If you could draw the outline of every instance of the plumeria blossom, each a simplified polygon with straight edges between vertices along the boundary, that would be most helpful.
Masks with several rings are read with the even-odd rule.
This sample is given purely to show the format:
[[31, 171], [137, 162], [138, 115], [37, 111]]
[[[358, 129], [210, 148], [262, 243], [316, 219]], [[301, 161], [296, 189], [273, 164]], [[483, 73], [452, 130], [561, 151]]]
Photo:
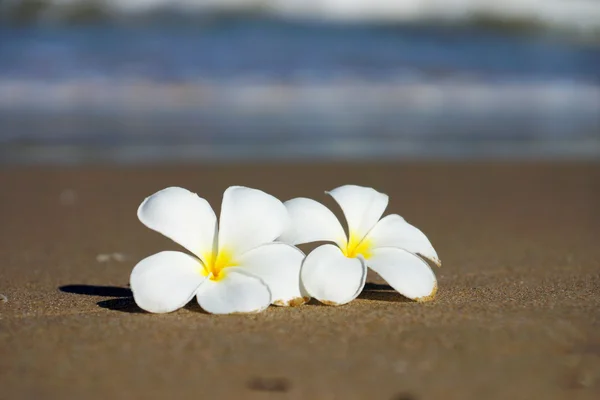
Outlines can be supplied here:
[[191, 252], [193, 256], [182, 252], [166, 251], [145, 258], [136, 265], [131, 274], [130, 282], [136, 304], [144, 310], [156, 313], [170, 312], [185, 306], [195, 295], [199, 304], [205, 311], [216, 314], [256, 312], [264, 310], [269, 304], [294, 306], [305, 303], [309, 298], [301, 286], [299, 276], [304, 254], [294, 246], [274, 241], [286, 229], [290, 222], [285, 206], [278, 199], [259, 190], [238, 186], [228, 187], [223, 196], [219, 227], [215, 213], [206, 200], [183, 188], [171, 187], [160, 191], [144, 200], [138, 210], [138, 217], [143, 224], [178, 243]]
[[304, 287], [311, 296], [326, 304], [337, 305], [348, 303], [359, 295], [364, 286], [368, 267], [374, 270], [397, 291], [408, 298], [418, 301], [427, 301], [433, 299], [437, 291], [437, 283], [435, 275], [429, 266], [418, 254], [441, 266], [440, 261], [435, 250], [425, 235], [398, 215], [394, 214], [381, 218], [388, 204], [388, 196], [371, 188], [349, 185], [345, 185], [328, 192], [342, 209], [348, 225], [348, 236], [336, 216], [320, 202], [306, 198], [295, 198], [284, 203], [292, 220], [290, 227], [279, 239], [292, 245], [321, 241], [331, 242], [335, 244], [324, 244], [313, 250], [304, 260], [301, 272], [301, 280]]

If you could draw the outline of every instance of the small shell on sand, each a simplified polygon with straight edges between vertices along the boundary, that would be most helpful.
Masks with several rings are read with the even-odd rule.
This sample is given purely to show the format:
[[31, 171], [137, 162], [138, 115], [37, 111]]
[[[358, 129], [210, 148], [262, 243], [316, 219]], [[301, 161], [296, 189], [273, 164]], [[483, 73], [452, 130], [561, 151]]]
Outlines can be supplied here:
[[78, 199], [78, 196], [76, 191], [72, 189], [65, 189], [60, 193], [59, 197], [59, 201], [61, 205], [66, 206], [72, 206], [76, 204]]
[[119, 262], [123, 262], [128, 258], [125, 254], [117, 252], [113, 253], [102, 253], [97, 255], [95, 260], [99, 263], [104, 263], [109, 262], [112, 260]]
[[8, 301], [8, 299], [5, 295], [1, 294], [0, 295], [0, 302], [3, 303], [7, 303]]

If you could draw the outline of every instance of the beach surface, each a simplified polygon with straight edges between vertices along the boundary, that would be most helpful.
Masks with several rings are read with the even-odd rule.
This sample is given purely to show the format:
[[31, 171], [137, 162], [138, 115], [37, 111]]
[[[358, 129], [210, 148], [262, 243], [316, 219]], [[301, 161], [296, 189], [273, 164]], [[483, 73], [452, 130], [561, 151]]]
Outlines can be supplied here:
[[[418, 163], [205, 165], [181, 167], [2, 167], [0, 179], [0, 399], [132, 398], [339, 399], [600, 399], [600, 163]], [[400, 296], [373, 274], [360, 298], [342, 307], [327, 307], [314, 302], [298, 308], [271, 308], [256, 315], [211, 316], [194, 304], [171, 314], [153, 315], [140, 311], [133, 301], [127, 284], [131, 270], [140, 259], [163, 250], [180, 250], [176, 244], [141, 225], [135, 211], [145, 197], [167, 186], [183, 186], [204, 196], [218, 211], [223, 190], [233, 184], [260, 188], [284, 200], [299, 196], [311, 197], [332, 206], [322, 191], [347, 183], [371, 186], [390, 195], [389, 213], [400, 214], [427, 234], [441, 257], [444, 266], [435, 270], [439, 281], [438, 297], [431, 303], [414, 303]]]

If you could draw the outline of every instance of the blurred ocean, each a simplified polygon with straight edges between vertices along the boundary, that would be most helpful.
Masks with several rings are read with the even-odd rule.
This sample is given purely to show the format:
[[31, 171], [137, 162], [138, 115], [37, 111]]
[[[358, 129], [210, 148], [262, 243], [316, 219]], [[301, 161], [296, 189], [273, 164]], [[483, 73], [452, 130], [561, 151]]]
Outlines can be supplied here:
[[[177, 12], [164, 9], [164, 1], [93, 2], [111, 7], [88, 10], [74, 18], [67, 11], [81, 3], [74, 0], [56, 0], [25, 13], [15, 9], [16, 0], [7, 0], [0, 12], [0, 163], [106, 163], [195, 162], [245, 160], [360, 160], [422, 158], [600, 158], [600, 13], [600, 2], [584, 1], [560, 18], [536, 10], [526, 24], [516, 19], [466, 20], [450, 8], [446, 20], [432, 12], [406, 14], [411, 2], [373, 2], [392, 7], [377, 17], [376, 8], [361, 19], [347, 7], [331, 11], [334, 4], [367, 4], [363, 1], [309, 1], [305, 4], [324, 5], [321, 14], [297, 1], [266, 1], [257, 13], [258, 1], [221, 1], [216, 14], [213, 1], [177, 1]], [[530, 15], [509, 1], [500, 16], [512, 7], [519, 10], [516, 16]], [[213, 4], [210, 12], [190, 12], [190, 8]], [[455, 3], [492, 4], [464, 0]]]

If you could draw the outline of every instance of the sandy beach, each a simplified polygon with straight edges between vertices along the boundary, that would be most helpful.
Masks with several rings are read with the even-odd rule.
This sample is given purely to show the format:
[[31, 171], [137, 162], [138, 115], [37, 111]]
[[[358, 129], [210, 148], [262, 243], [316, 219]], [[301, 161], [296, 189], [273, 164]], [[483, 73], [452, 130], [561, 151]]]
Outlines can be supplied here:
[[[0, 399], [134, 398], [331, 399], [600, 399], [600, 163], [483, 163], [293, 164], [212, 165], [180, 167], [1, 168], [0, 179]], [[236, 184], [260, 188], [284, 200], [298, 196], [312, 197], [328, 204], [323, 191], [347, 183], [371, 186], [391, 195], [387, 213], [398, 213], [428, 234], [444, 264], [437, 272], [440, 290], [434, 302], [423, 304], [407, 301], [373, 274], [359, 299], [342, 307], [327, 307], [314, 302], [296, 309], [272, 307], [257, 315], [211, 316], [194, 304], [168, 315], [152, 315], [137, 309], [128, 286], [129, 273], [138, 260], [162, 250], [179, 250], [177, 245], [141, 225], [135, 211], [145, 197], [166, 186], [183, 186], [202, 195], [218, 210], [224, 188]]]

